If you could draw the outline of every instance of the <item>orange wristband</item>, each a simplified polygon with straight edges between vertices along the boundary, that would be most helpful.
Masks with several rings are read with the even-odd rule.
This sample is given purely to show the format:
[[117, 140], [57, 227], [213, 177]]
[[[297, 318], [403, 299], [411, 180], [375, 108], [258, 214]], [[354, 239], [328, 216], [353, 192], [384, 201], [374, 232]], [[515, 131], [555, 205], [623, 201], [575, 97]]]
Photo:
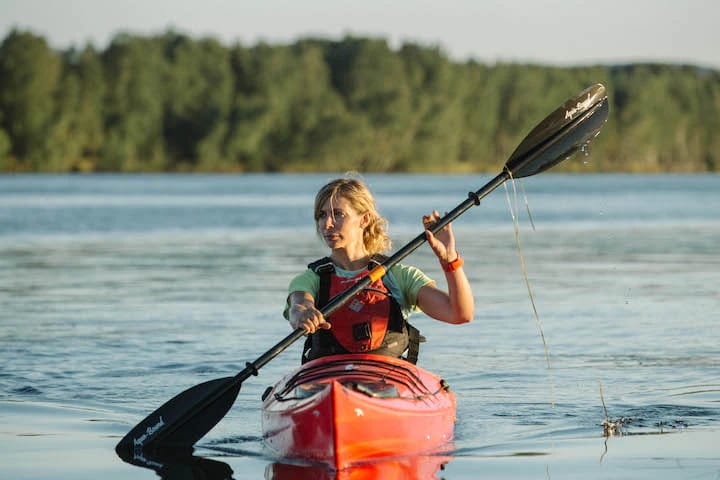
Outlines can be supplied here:
[[441, 262], [442, 269], [446, 272], [450, 273], [456, 271], [464, 265], [464, 261], [462, 257], [458, 254], [457, 258], [451, 262]]

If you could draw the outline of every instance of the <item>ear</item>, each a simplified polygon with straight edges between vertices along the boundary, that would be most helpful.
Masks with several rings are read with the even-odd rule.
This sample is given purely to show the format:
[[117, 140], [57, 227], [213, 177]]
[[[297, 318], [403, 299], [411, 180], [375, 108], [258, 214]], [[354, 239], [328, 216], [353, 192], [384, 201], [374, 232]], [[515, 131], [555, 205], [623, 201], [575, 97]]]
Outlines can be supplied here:
[[371, 221], [371, 215], [368, 211], [361, 216], [360, 226], [364, 229], [370, 225]]

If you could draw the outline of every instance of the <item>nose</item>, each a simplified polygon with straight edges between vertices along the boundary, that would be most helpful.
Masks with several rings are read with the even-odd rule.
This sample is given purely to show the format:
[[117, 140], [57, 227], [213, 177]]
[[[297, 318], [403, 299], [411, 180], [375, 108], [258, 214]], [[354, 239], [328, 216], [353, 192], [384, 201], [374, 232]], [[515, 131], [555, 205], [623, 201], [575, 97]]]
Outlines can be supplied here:
[[334, 226], [334, 222], [332, 217], [331, 215], [327, 215], [327, 216], [320, 220], [320, 226], [325, 229], [328, 229]]

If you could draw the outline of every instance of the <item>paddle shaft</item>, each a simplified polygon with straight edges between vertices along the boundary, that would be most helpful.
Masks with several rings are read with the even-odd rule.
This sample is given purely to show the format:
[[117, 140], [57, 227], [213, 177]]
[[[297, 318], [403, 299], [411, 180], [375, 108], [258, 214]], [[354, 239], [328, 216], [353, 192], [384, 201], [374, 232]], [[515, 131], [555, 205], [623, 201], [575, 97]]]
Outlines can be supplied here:
[[[582, 123], [595, 113], [595, 106], [583, 114], [569, 121], [558, 130], [529, 149], [517, 158], [511, 159], [501, 173], [477, 191], [468, 193], [468, 198], [436, 222], [430, 229], [434, 235], [472, 207], [481, 204], [479, 201], [516, 174], [527, 176], [537, 174], [541, 169], [528, 168], [537, 157], [550, 148], [562, 137], [561, 133], [570, 131]], [[374, 281], [383, 277], [389, 269], [404, 259], [427, 241], [426, 234], [424, 231], [381, 264], [374, 268], [364, 277], [351, 287], [334, 297], [321, 309], [321, 313], [326, 317], [330, 315]], [[246, 369], [237, 374], [235, 379], [241, 382], [257, 372], [263, 366], [305, 335], [304, 329], [297, 329], [282, 340], [252, 363], [248, 363]]]
[[[436, 222], [430, 229], [433, 234], [437, 233], [495, 189], [509, 179], [526, 177], [540, 173], [572, 155], [597, 136], [608, 115], [608, 105], [604, 87], [599, 84], [587, 89], [578, 96], [569, 100], [535, 127], [511, 156], [501, 173], [476, 192], [470, 192], [467, 199]], [[244, 380], [258, 374], [258, 370], [306, 334], [303, 329], [296, 329], [253, 362], [246, 363], [246, 367], [236, 375], [209, 381], [181, 392], [152, 413], [132, 429], [117, 445], [116, 450], [141, 450], [150, 445], [168, 445], [191, 446], [211, 429], [229, 410], [237, 395]], [[397, 252], [372, 270], [351, 288], [333, 297], [321, 311], [324, 316], [330, 315], [371, 283], [383, 277], [389, 270], [428, 240], [424, 231]]]

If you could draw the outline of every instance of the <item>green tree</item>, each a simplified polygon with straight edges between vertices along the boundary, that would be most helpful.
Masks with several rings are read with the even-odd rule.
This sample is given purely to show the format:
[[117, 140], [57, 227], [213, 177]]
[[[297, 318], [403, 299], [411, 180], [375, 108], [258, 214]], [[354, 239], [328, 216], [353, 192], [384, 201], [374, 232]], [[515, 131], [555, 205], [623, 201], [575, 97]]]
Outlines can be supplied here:
[[404, 62], [411, 93], [412, 103], [411, 125], [412, 139], [403, 160], [398, 166], [404, 170], [443, 171], [460, 169], [471, 170], [476, 167], [462, 155], [462, 133], [466, 108], [463, 101], [469, 86], [466, 77], [458, 66], [451, 63], [439, 48], [425, 48], [410, 43], [402, 47], [399, 53]]
[[102, 109], [103, 105], [104, 83], [102, 68], [98, 54], [91, 46], [88, 46], [79, 53], [73, 49], [64, 54], [64, 70], [56, 96], [56, 110], [50, 135], [50, 152], [46, 160], [45, 169], [53, 171], [91, 171], [95, 169], [104, 139]]
[[167, 164], [164, 152], [163, 129], [163, 116], [166, 93], [165, 84], [167, 67], [163, 52], [163, 43], [161, 39], [138, 37], [122, 34], [115, 37], [106, 51], [102, 54], [103, 69], [105, 73], [106, 91], [104, 106], [105, 132], [106, 137], [98, 166], [100, 170], [117, 171], [163, 170], [172, 166]]
[[238, 48], [233, 52], [233, 65], [237, 80], [237, 92], [232, 115], [232, 129], [228, 139], [228, 152], [241, 169], [254, 170], [308, 170], [310, 165], [323, 165], [328, 159], [327, 145], [333, 143], [324, 127], [334, 121], [340, 121], [346, 112], [340, 98], [332, 88], [328, 66], [324, 61], [324, 50], [313, 42], [304, 42], [293, 46], [273, 47], [261, 44], [250, 50]]
[[287, 91], [286, 104], [280, 111], [285, 111], [284, 120], [278, 123], [284, 131], [280, 140], [287, 147], [281, 149], [288, 158], [288, 168], [295, 170], [306, 170], [308, 166], [314, 164], [323, 168], [331, 167], [349, 169], [356, 168], [364, 159], [365, 150], [364, 145], [356, 140], [369, 130], [361, 119], [353, 119], [346, 108], [339, 94], [332, 88], [330, 68], [325, 61], [325, 51], [321, 46], [310, 43], [300, 43], [293, 46], [290, 50], [292, 71]]
[[61, 71], [61, 58], [50, 49], [45, 39], [30, 33], [13, 30], [0, 45], [0, 118], [2, 122], [0, 126], [10, 137], [11, 155], [16, 158], [16, 166], [22, 169], [39, 170], [49, 151], [48, 134], [52, 127], [53, 113], [55, 109], [55, 95]]
[[185, 36], [170, 33], [165, 36], [165, 53], [168, 64], [165, 83], [167, 97], [163, 125], [163, 133], [166, 143], [166, 153], [180, 164], [193, 168], [222, 169], [224, 142], [228, 129], [228, 121], [234, 86], [229, 51], [215, 39], [207, 38], [197, 41]]
[[224, 46], [213, 38], [194, 39], [171, 31], [159, 36], [117, 35], [105, 50], [98, 52], [90, 46], [55, 53], [41, 36], [14, 30], [0, 44], [0, 171], [178, 171], [496, 171], [531, 128], [564, 100], [592, 83], [602, 82], [608, 88], [611, 114], [600, 138], [591, 145], [592, 156], [560, 164], [555, 171], [718, 171], [720, 162], [720, 72], [688, 66], [649, 64], [563, 68], [538, 65], [459, 63], [451, 61], [439, 48], [406, 43], [398, 50], [391, 49], [385, 39], [348, 37], [338, 40], [306, 38], [287, 45]]
[[412, 124], [412, 99], [404, 62], [395, 52], [391, 51], [385, 39], [368, 39], [347, 37], [341, 41], [330, 44], [326, 57], [330, 67], [333, 87], [341, 94], [350, 113], [365, 117], [373, 129], [372, 148], [361, 166], [363, 170], [378, 171], [396, 170], [400, 161], [407, 156], [413, 135]]
[[10, 136], [0, 127], [0, 172], [7, 171], [13, 171], [16, 169], [14, 165], [13, 157], [11, 157], [12, 144], [11, 143]]

